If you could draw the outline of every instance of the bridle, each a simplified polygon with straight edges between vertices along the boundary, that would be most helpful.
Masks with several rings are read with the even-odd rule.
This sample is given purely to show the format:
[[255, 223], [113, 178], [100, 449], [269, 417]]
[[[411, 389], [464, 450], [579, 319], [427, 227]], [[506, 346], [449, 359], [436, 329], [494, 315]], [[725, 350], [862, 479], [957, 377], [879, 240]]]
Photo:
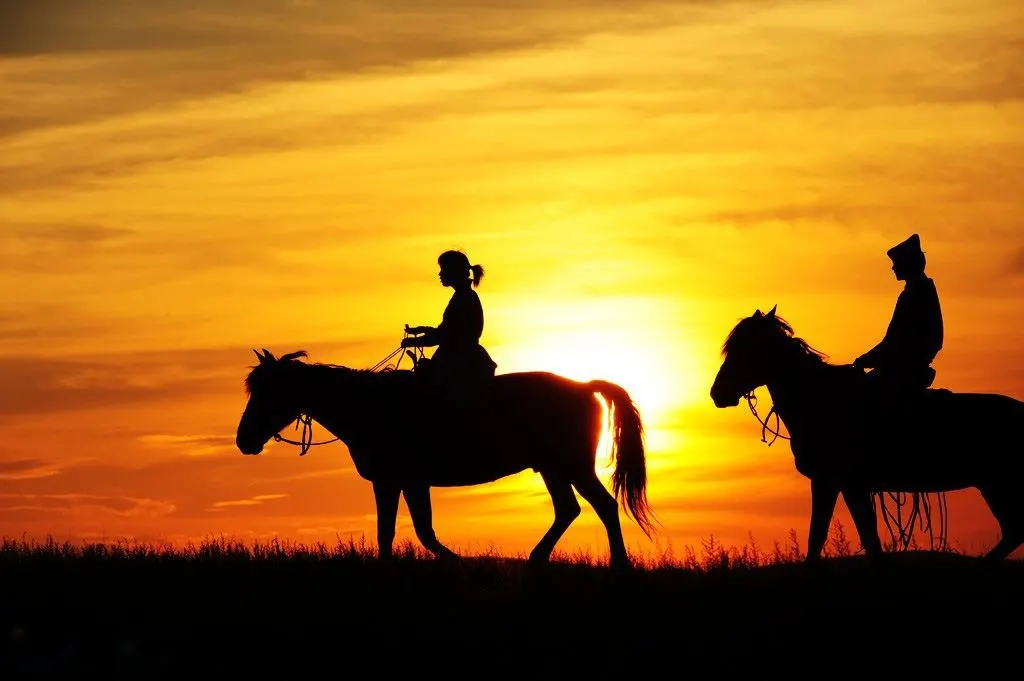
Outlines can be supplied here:
[[[272, 436], [275, 441], [300, 447], [299, 456], [305, 456], [311, 447], [335, 443], [341, 439], [337, 437], [326, 440], [314, 442], [312, 438], [312, 428], [313, 418], [306, 414], [301, 413], [296, 417], [294, 429], [298, 430], [301, 425], [301, 432], [299, 440], [286, 438], [277, 433]], [[393, 371], [398, 369], [403, 358], [408, 355], [415, 366], [424, 355], [423, 349], [418, 347], [411, 350], [405, 349], [401, 345], [368, 370], [375, 372]], [[388, 362], [397, 357], [394, 364], [389, 366]], [[406, 331], [405, 336], [410, 335]]]

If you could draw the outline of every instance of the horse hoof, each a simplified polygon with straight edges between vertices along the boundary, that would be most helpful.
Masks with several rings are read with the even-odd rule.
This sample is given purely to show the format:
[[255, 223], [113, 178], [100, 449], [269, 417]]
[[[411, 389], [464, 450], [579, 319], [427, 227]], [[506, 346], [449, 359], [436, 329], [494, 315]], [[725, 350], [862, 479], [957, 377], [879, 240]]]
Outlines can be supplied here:
[[550, 560], [548, 556], [540, 555], [531, 555], [527, 558], [527, 565], [530, 567], [544, 567], [550, 565]]

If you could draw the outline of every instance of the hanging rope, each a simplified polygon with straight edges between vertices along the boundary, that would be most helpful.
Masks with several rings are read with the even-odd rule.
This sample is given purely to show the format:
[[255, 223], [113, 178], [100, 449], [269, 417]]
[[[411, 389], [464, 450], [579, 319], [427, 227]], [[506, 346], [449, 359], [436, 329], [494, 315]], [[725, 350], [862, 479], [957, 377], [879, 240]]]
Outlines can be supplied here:
[[[905, 551], [910, 547], [913, 540], [915, 521], [919, 530], [929, 533], [929, 549], [943, 551], [948, 549], [948, 508], [945, 492], [932, 493], [876, 492], [872, 495], [877, 498], [894, 550]], [[931, 498], [933, 494], [937, 498], [938, 528], [932, 525], [932, 507]], [[895, 512], [889, 509], [887, 505], [888, 500], [895, 504]], [[903, 509], [909, 503], [911, 507], [905, 519]]]
[[[747, 401], [749, 408], [755, 419], [762, 425], [761, 438], [769, 447], [780, 437], [786, 440], [791, 439], [790, 436], [780, 433], [781, 420], [773, 405], [764, 419], [760, 417], [756, 408], [757, 398], [755, 392], [752, 391], [743, 396]], [[773, 415], [775, 418], [775, 427], [773, 428], [768, 425]], [[768, 441], [765, 434], [770, 432], [773, 435], [772, 440]]]
[[295, 424], [297, 430], [301, 424], [302, 430], [300, 440], [297, 441], [285, 438], [278, 433], [273, 436], [276, 441], [299, 446], [300, 450], [299, 455], [304, 456], [312, 446], [316, 446], [328, 444], [340, 440], [336, 437], [328, 440], [317, 442], [312, 442], [312, 418], [304, 414], [300, 414], [297, 418]]
[[[914, 492], [872, 492], [872, 498], [877, 500], [894, 549], [904, 551], [908, 549], [913, 540], [915, 521], [919, 530], [928, 532], [930, 549], [943, 551], [948, 548], [948, 508], [945, 492], [930, 493]], [[781, 420], [773, 404], [764, 418], [760, 416], [756, 407], [757, 399], [755, 392], [751, 391], [744, 396], [752, 414], [761, 426], [761, 440], [770, 447], [778, 438], [789, 440], [791, 436], [780, 433]], [[933, 494], [937, 499], [937, 507], [939, 523], [937, 540], [935, 529], [932, 523], [932, 511], [931, 498]], [[904, 518], [904, 507], [909, 503], [911, 507], [908, 515]], [[887, 500], [895, 504], [895, 511], [889, 509]], [[773, 416], [775, 420], [774, 428], [769, 424]], [[766, 436], [769, 432], [772, 436], [770, 441]]]

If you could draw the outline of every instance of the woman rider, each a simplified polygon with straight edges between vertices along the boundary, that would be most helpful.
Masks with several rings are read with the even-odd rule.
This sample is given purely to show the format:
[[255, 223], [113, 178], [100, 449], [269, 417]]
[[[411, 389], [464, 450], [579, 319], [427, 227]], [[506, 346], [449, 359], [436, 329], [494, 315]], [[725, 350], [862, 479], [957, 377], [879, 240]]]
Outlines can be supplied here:
[[425, 326], [413, 327], [406, 326], [406, 331], [415, 336], [403, 338], [402, 348], [419, 347], [438, 347], [429, 360], [421, 360], [417, 366], [418, 373], [425, 370], [432, 383], [441, 387], [449, 394], [465, 393], [464, 389], [475, 390], [494, 375], [497, 365], [479, 342], [483, 330], [484, 318], [481, 302], [475, 288], [479, 286], [484, 273], [483, 266], [471, 263], [463, 251], [449, 250], [441, 254], [438, 259], [440, 284], [453, 289], [453, 293], [445, 310], [440, 324], [436, 327]]

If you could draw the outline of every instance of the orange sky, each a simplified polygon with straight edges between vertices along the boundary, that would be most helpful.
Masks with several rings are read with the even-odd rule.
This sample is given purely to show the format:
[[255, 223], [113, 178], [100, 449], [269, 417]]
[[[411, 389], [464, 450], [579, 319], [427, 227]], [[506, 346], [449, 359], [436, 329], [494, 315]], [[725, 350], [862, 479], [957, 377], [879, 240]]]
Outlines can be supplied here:
[[[436, 324], [451, 291], [436, 284], [436, 255], [460, 247], [489, 270], [480, 291], [486, 312], [485, 344], [503, 372], [534, 368], [619, 381], [634, 393], [647, 420], [651, 502], [664, 527], [656, 545], [626, 520], [627, 544], [640, 553], [694, 544], [711, 533], [728, 544], [783, 540], [791, 527], [805, 540], [810, 491], [783, 441], [767, 449], [746, 407], [716, 411], [708, 395], [723, 339], [738, 318], [772, 306], [834, 361], [850, 361], [881, 338], [899, 290], [884, 251], [914, 231], [921, 234], [945, 313], [946, 345], [936, 364], [939, 386], [1024, 396], [1020, 322], [1024, 308], [1024, 6], [999, 0], [719, 1], [610, 3], [594, 0], [498, 2], [375, 0], [358, 4], [310, 0], [97, 1], [46, 0], [0, 11], [0, 453], [0, 535], [177, 540], [214, 535], [323, 539], [374, 532], [370, 484], [356, 476], [343, 445], [319, 449], [302, 458], [283, 444], [246, 458], [232, 444], [253, 347], [310, 351], [314, 360], [369, 367], [397, 346], [404, 324]], [[439, 538], [462, 550], [527, 551], [551, 523], [551, 508], [539, 476], [525, 473], [484, 487], [433, 490]], [[974, 490], [950, 494], [952, 540], [971, 552], [995, 542], [995, 524]], [[587, 507], [557, 548], [604, 554], [608, 545], [593, 511]], [[398, 536], [412, 536], [403, 504]]]

